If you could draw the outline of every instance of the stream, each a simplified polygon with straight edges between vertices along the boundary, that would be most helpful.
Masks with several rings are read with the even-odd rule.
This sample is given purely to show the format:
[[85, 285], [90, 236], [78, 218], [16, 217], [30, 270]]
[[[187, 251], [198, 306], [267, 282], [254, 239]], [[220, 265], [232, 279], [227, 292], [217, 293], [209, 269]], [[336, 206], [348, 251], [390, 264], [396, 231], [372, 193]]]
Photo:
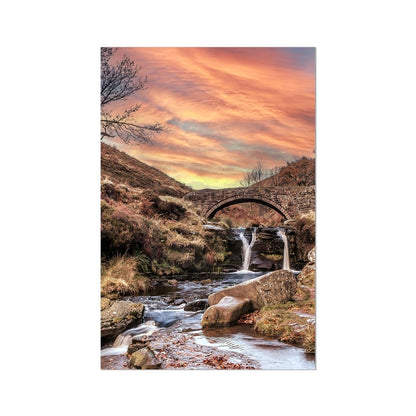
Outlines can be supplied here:
[[182, 280], [190, 277], [177, 276], [177, 284], [160, 283], [146, 296], [127, 297], [123, 299], [145, 304], [144, 322], [137, 327], [130, 329], [119, 335], [112, 345], [104, 345], [101, 354], [101, 365], [103, 369], [127, 369], [127, 349], [132, 340], [146, 338], [151, 340], [150, 345], [161, 359], [166, 356], [166, 368], [203, 369], [213, 368], [206, 364], [206, 359], [213, 359], [219, 355], [225, 356], [229, 362], [244, 368], [265, 369], [315, 369], [315, 354], [305, 354], [302, 349], [256, 333], [252, 325], [242, 324], [220, 328], [202, 328], [200, 324], [204, 311], [184, 311], [186, 304], [198, 299], [207, 299], [208, 295], [222, 289], [262, 275], [262, 272], [239, 271], [239, 272], [204, 276], [204, 280]]

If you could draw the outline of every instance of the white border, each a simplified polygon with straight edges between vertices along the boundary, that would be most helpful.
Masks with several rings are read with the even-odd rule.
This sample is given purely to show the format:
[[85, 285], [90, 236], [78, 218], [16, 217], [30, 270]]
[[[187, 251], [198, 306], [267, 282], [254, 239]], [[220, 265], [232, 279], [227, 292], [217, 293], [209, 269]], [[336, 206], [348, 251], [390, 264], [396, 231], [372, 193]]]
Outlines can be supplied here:
[[[413, 315], [414, 280], [410, 279], [414, 249], [413, 196], [415, 64], [412, 2], [402, 1], [391, 3], [352, 1], [346, 3], [297, 1], [283, 2], [213, 1], [205, 4], [188, 1], [164, 2], [76, 2], [61, 4], [45, 1], [7, 4], [1, 38], [6, 39], [2, 67], [4, 115], [2, 161], [2, 251], [4, 255], [4, 290], [1, 304], [4, 340], [2, 344], [4, 399], [2, 405], [11, 414], [112, 414], [122, 411], [168, 413], [221, 413], [225, 410], [255, 414], [266, 411], [295, 414], [377, 414], [382, 411], [398, 414], [411, 414], [411, 384], [405, 377], [416, 369], [410, 352], [414, 339], [414, 324], [407, 319]], [[97, 293], [99, 268], [99, 219], [98, 192], [99, 167], [98, 116], [98, 68], [99, 46], [317, 46], [318, 346], [317, 371], [221, 372], [105, 372], [99, 370]]]

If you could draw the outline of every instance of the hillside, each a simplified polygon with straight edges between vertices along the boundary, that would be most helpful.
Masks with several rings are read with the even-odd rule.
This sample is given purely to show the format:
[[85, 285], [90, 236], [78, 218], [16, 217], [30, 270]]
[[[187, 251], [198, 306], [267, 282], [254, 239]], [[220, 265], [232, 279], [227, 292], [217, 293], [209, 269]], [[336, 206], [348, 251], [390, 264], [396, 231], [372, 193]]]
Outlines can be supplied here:
[[101, 181], [105, 180], [110, 181], [115, 184], [123, 184], [128, 185], [134, 188], [145, 189], [150, 189], [159, 195], [166, 195], [176, 197], [181, 197], [192, 189], [177, 181], [160, 171], [118, 150], [114, 147], [101, 143]]
[[315, 159], [309, 159], [305, 157], [288, 164], [287, 166], [282, 167], [279, 173], [252, 185], [252, 187], [273, 187], [277, 185], [284, 186], [311, 186], [315, 185]]
[[101, 144], [101, 230], [102, 292], [103, 296], [114, 296], [139, 293], [147, 288], [149, 277], [210, 271], [226, 258], [226, 240], [205, 230], [203, 226], [203, 219], [190, 201], [183, 201], [182, 196], [192, 190], [156, 169], [110, 146]]

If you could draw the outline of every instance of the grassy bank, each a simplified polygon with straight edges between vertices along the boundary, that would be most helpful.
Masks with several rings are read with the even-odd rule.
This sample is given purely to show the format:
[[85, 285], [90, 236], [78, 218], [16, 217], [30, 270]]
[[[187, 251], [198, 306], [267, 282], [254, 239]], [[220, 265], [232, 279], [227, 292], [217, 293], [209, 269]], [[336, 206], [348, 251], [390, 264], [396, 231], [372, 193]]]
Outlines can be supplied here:
[[308, 263], [298, 276], [297, 292], [292, 301], [282, 304], [269, 305], [262, 308], [255, 316], [255, 330], [261, 334], [278, 338], [280, 341], [301, 347], [308, 353], [315, 353], [315, 263]]
[[118, 256], [111, 259], [107, 265], [102, 268], [101, 279], [101, 296], [115, 299], [119, 297], [119, 295], [138, 295], [145, 292], [150, 286], [150, 280], [140, 272], [140, 262], [138, 258], [125, 256], [127, 257]]
[[[193, 204], [182, 199], [191, 189], [158, 170], [110, 146], [102, 144], [101, 151], [101, 241], [103, 294], [111, 293], [117, 289], [122, 293], [135, 293], [146, 286], [145, 281], [153, 276], [169, 276], [176, 274], [197, 273], [203, 271], [216, 271], [218, 263], [226, 257], [226, 240], [206, 231], [203, 227], [203, 219]], [[129, 277], [123, 279], [114, 276], [124, 274]]]
[[280, 341], [301, 347], [308, 353], [315, 353], [315, 323], [308, 318], [303, 316], [299, 316], [296, 312], [303, 312], [295, 302], [290, 302], [286, 304], [279, 304], [264, 307], [260, 312], [255, 324], [255, 330], [261, 334], [278, 338]]
[[113, 185], [113, 189], [117, 192], [118, 199], [104, 197], [101, 204], [102, 214], [102, 253], [104, 263], [119, 255], [128, 255], [137, 258], [138, 266], [146, 274], [155, 274], [159, 276], [190, 272], [213, 271], [217, 262], [223, 260], [225, 255], [225, 243], [214, 236], [203, 228], [203, 221], [191, 204], [181, 199], [170, 196], [158, 196], [150, 191], [127, 190], [122, 186]]

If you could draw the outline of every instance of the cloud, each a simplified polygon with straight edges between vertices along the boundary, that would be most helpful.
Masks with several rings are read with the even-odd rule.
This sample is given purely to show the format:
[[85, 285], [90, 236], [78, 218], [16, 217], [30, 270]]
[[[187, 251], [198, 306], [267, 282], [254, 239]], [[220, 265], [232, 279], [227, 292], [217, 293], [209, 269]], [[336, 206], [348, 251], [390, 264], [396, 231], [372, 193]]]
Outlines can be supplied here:
[[122, 48], [117, 52], [121, 56], [124, 52], [142, 66], [142, 72], [148, 74], [149, 84], [147, 89], [138, 93], [125, 102], [114, 105], [115, 111], [137, 102], [143, 103], [136, 120], [142, 123], [161, 121], [168, 127], [168, 132], [155, 137], [154, 145], [123, 146], [124, 151], [186, 183], [198, 188], [210, 186], [237, 186], [245, 172], [261, 160], [266, 167], [270, 168], [302, 156], [312, 156], [315, 145], [315, 48]]

